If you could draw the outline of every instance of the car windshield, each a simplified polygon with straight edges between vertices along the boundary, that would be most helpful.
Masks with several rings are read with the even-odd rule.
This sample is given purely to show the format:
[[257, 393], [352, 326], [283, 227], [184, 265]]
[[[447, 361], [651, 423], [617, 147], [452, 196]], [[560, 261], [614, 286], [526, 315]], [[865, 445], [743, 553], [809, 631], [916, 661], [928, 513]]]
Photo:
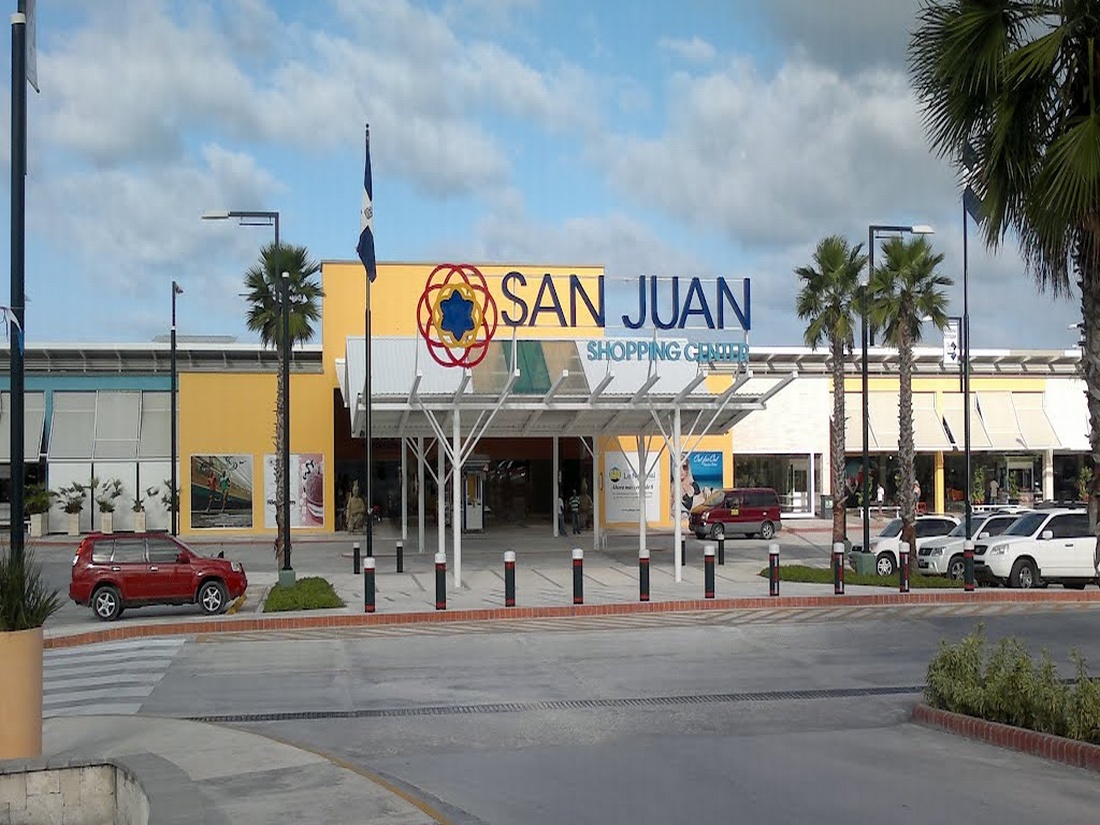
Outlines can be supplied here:
[[965, 521], [959, 524], [955, 527], [948, 533], [948, 537], [965, 537]]
[[722, 503], [725, 496], [724, 491], [718, 491], [711, 494], [711, 496], [704, 502], [706, 506], [717, 506]]
[[896, 537], [900, 534], [902, 526], [902, 520], [899, 518], [895, 518], [888, 522], [879, 534], [880, 537]]
[[1029, 536], [1034, 534], [1047, 517], [1046, 513], [1038, 512], [1024, 515], [1014, 522], [1004, 531], [1003, 535], [1020, 536]]

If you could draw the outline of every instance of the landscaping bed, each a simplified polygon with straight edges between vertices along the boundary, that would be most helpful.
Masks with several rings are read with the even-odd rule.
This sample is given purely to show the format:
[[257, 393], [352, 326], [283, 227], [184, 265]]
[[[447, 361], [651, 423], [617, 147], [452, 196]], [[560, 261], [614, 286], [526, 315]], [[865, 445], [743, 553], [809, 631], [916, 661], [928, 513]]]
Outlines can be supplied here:
[[[780, 581], [833, 584], [834, 576], [832, 568], [821, 568], [802, 565], [782, 564], [779, 569]], [[862, 585], [897, 589], [899, 585], [897, 576], [880, 576], [876, 574], [860, 574], [845, 569], [844, 579], [845, 585]], [[915, 574], [910, 576], [910, 589], [963, 589], [964, 581], [951, 579], [944, 577]], [[769, 568], [764, 568], [759, 575], [765, 578], [769, 577]]]
[[321, 577], [307, 577], [299, 580], [290, 586], [276, 585], [270, 590], [264, 603], [263, 613], [305, 610], [340, 608], [345, 606], [345, 602], [337, 595], [331, 583]]

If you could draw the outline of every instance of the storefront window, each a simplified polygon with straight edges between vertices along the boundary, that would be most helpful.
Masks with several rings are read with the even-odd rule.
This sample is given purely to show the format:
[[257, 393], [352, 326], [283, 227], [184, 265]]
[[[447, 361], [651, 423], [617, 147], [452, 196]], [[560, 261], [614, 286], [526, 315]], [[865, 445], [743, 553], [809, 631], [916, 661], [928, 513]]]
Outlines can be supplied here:
[[811, 500], [810, 467], [814, 467], [812, 491], [821, 491], [820, 456], [814, 456], [812, 461], [810, 455], [772, 455], [742, 456], [734, 455], [734, 487], [769, 487], [775, 489], [779, 496], [782, 512], [795, 514], [813, 512], [814, 504]]

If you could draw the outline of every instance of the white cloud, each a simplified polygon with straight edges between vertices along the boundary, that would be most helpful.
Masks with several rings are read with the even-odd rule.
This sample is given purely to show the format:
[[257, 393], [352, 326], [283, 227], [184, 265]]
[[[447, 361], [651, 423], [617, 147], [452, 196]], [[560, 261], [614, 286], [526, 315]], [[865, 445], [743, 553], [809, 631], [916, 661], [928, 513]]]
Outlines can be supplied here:
[[700, 64], [710, 63], [716, 57], [716, 50], [710, 43], [696, 36], [690, 39], [680, 38], [661, 38], [658, 43], [659, 48], [685, 60]]

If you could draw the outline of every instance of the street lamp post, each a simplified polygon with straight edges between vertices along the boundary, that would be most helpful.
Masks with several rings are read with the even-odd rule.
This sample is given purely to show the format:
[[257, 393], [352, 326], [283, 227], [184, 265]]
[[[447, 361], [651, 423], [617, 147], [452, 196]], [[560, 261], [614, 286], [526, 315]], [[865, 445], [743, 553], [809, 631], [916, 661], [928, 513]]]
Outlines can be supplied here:
[[869, 553], [870, 543], [869, 431], [868, 362], [869, 334], [867, 314], [869, 286], [874, 267], [875, 240], [878, 233], [906, 233], [918, 235], [934, 234], [933, 228], [926, 225], [870, 225], [868, 229], [868, 268], [861, 303], [861, 326], [862, 362], [861, 366], [862, 396], [862, 483], [861, 488], [863, 531], [863, 551]]
[[179, 497], [177, 493], [178, 487], [178, 440], [177, 407], [178, 385], [177, 349], [176, 296], [183, 293], [182, 289], [174, 279], [172, 282], [170, 343], [171, 355], [171, 465], [170, 490], [169, 494], [171, 515], [171, 535], [178, 535], [178, 517]]
[[[279, 286], [281, 334], [282, 386], [285, 407], [284, 411], [282, 435], [283, 448], [281, 453], [282, 473], [278, 481], [283, 492], [282, 513], [283, 532], [282, 543], [284, 549], [280, 583], [293, 583], [293, 571], [291, 565], [290, 506], [290, 470], [289, 466], [290, 434], [289, 424], [290, 414], [290, 399], [289, 376], [290, 365], [289, 308], [290, 298], [289, 273], [283, 271]], [[279, 223], [279, 211], [226, 210], [207, 212], [202, 215], [203, 220], [220, 220], [237, 219], [242, 226], [272, 226], [274, 230], [274, 242], [276, 249], [280, 246]]]

